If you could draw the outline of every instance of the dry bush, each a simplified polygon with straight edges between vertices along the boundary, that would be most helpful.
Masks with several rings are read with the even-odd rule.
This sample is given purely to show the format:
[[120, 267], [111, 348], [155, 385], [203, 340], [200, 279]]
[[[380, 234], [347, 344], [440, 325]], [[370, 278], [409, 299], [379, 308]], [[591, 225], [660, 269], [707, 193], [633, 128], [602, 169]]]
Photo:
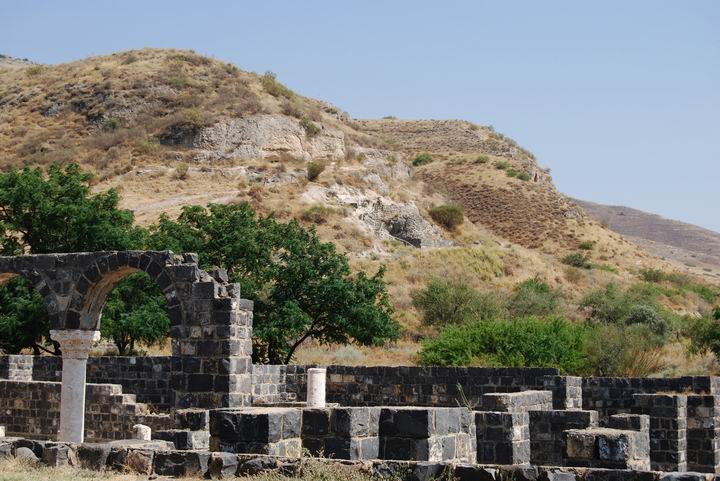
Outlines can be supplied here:
[[318, 178], [326, 168], [326, 163], [319, 161], [313, 161], [308, 163], [307, 170], [307, 180], [314, 181], [318, 179]]
[[114, 131], [101, 132], [89, 137], [85, 141], [85, 145], [91, 148], [94, 148], [102, 150], [107, 150], [115, 146], [144, 137], [148, 134], [145, 129], [141, 127], [133, 127], [135, 128], [112, 130]]
[[270, 71], [268, 71], [260, 77], [261, 83], [266, 92], [275, 97], [282, 97], [290, 99], [295, 95], [291, 90], [281, 83], [276, 79], [276, 74]]

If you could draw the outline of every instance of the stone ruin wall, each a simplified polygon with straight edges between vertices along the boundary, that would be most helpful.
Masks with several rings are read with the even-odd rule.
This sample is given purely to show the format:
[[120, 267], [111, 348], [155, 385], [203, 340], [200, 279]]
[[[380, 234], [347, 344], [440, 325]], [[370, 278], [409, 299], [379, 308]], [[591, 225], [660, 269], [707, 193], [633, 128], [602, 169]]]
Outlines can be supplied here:
[[[16, 274], [29, 278], [44, 297], [54, 329], [96, 331], [104, 297], [125, 274], [142, 269], [155, 279], [167, 295], [172, 321], [173, 355], [157, 357], [92, 357], [87, 360], [86, 434], [89, 442], [129, 439], [136, 423], [152, 426], [154, 438], [179, 451], [150, 452], [150, 472], [163, 475], [205, 460], [204, 474], [215, 459], [231, 473], [247, 454], [296, 457], [303, 450], [335, 453], [343, 460], [404, 460], [412, 462], [564, 466], [613, 469], [642, 474], [648, 470], [720, 473], [720, 378], [699, 376], [667, 379], [589, 378], [562, 375], [552, 368], [488, 368], [327, 366], [327, 408], [305, 408], [308, 366], [251, 365], [252, 306], [222, 270], [201, 271], [193, 254], [177, 256], [169, 252], [102, 252], [0, 258], [0, 281]], [[57, 432], [63, 359], [49, 356], [0, 356], [0, 423], [10, 435], [51, 440]], [[29, 444], [41, 455], [48, 451], [51, 466], [59, 456], [113, 448], [80, 446], [5, 438], [0, 432], [0, 456]], [[227, 452], [207, 452], [213, 446]], [[633, 473], [627, 479], [646, 479]]]
[[[253, 405], [268, 405], [269, 414], [249, 413], [245, 407], [219, 411], [237, 431], [214, 431], [212, 421], [189, 428], [173, 416], [173, 391], [169, 385], [174, 359], [170, 356], [153, 358], [113, 357], [89, 358], [88, 377], [89, 384], [86, 417], [88, 441], [130, 438], [134, 423], [150, 424], [160, 439], [172, 440], [179, 449], [207, 449], [209, 439], [226, 446], [252, 446], [259, 453], [285, 456], [300, 449], [334, 450], [353, 460], [405, 456], [411, 461], [445, 462], [472, 457], [480, 464], [527, 464], [553, 466], [579, 466], [607, 468], [694, 471], [720, 474], [720, 401], [718, 377], [689, 377], [666, 379], [586, 378], [559, 375], [556, 369], [528, 368], [524, 369], [327, 366], [327, 401], [337, 405], [318, 412], [293, 403], [305, 400], [307, 366], [252, 366]], [[52, 438], [58, 424], [61, 359], [47, 356], [0, 356], [0, 425], [6, 425], [8, 434], [41, 439]], [[282, 409], [281, 418], [300, 415], [298, 427], [272, 442], [263, 439], [243, 440], [243, 423], [265, 416], [271, 420], [275, 409]], [[461, 398], [459, 384], [465, 397], [475, 406], [471, 425], [437, 431], [432, 422], [428, 431], [417, 432], [417, 419], [448, 417], [443, 409], [457, 409]], [[621, 443], [636, 459], [598, 459], [598, 452], [581, 449], [589, 443]], [[411, 434], [386, 430], [392, 423], [385, 420], [404, 416], [416, 425]], [[368, 421], [354, 421], [369, 406], [377, 427], [368, 427]], [[195, 444], [198, 433], [206, 444]]]

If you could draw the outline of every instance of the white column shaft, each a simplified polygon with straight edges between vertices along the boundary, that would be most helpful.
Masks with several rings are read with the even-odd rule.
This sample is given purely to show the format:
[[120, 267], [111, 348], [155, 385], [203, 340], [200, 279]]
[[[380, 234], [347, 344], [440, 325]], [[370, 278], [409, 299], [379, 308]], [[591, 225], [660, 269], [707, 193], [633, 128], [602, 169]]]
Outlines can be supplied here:
[[326, 369], [322, 368], [309, 368], [307, 374], [307, 407], [312, 408], [324, 408], [326, 404]]
[[58, 441], [65, 442], [82, 443], [84, 439], [84, 425], [87, 358], [93, 342], [99, 339], [100, 335], [99, 331], [75, 330], [54, 330], [50, 332], [51, 338], [59, 343], [62, 353], [63, 362], [61, 391], [60, 424], [58, 435]]
[[78, 443], [82, 443], [84, 439], [84, 426], [86, 379], [86, 373], [87, 359], [81, 359], [63, 358], [61, 398], [60, 427], [58, 434], [58, 441]]

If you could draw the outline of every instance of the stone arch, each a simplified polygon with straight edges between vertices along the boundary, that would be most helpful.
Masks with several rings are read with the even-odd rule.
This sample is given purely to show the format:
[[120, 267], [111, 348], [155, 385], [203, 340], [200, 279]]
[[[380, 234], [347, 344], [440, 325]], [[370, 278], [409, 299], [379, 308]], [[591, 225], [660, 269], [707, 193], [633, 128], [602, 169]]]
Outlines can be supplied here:
[[160, 252], [119, 251], [120, 252], [103, 253], [87, 265], [76, 282], [63, 328], [68, 329], [99, 330], [101, 313], [108, 295], [120, 281], [133, 272], [145, 272], [153, 281], [157, 283], [165, 296], [172, 326], [182, 324], [185, 311], [182, 300], [170, 269], [173, 265], [173, 252]]
[[43, 275], [31, 264], [22, 258], [14, 257], [0, 257], [0, 287], [15, 277], [24, 277], [41, 296], [47, 312], [51, 327], [57, 325], [60, 321], [60, 314], [61, 307], [55, 294], [51, 288], [49, 280]]

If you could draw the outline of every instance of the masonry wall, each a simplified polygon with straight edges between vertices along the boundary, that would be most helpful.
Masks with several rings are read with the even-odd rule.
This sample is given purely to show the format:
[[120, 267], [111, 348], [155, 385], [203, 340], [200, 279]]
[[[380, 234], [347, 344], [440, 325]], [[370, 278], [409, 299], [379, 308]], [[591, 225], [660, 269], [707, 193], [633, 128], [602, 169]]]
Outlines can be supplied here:
[[[22, 436], [40, 439], [55, 439], [59, 425], [61, 384], [57, 382], [39, 381], [14, 381], [0, 380], [0, 425], [4, 425], [8, 436]], [[167, 429], [173, 425], [170, 416], [149, 414], [146, 406], [135, 402], [134, 395], [123, 395], [121, 386], [110, 384], [87, 384], [86, 399], [86, 440], [91, 441], [122, 439], [131, 437], [133, 425], [139, 423], [149, 425], [155, 429]]]
[[[558, 370], [553, 368], [476, 368], [454, 367], [416, 367], [410, 366], [390, 367], [340, 366], [327, 366], [327, 401], [348, 406], [372, 405], [377, 406], [396, 406], [400, 405], [457, 407], [461, 395], [458, 385], [469, 400], [477, 402], [483, 394], [498, 392], [514, 392], [526, 390], [545, 390], [545, 376], [558, 376]], [[299, 401], [306, 398], [306, 373], [308, 368], [314, 366], [298, 366], [288, 365], [286, 369], [286, 392], [290, 395], [295, 395]]]
[[[126, 357], [116, 356], [88, 357], [87, 370], [87, 382], [121, 384], [124, 393], [135, 394], [138, 402], [147, 403], [159, 410], [169, 410], [173, 405], [173, 393], [169, 383], [172, 364], [172, 356], [132, 356]], [[0, 378], [57, 382], [61, 381], [62, 359], [57, 356], [0, 356]]]
[[622, 413], [630, 413], [635, 403], [633, 396], [637, 394], [651, 394], [663, 392], [680, 392], [690, 394], [720, 394], [720, 377], [698, 376], [688, 376], [675, 378], [630, 378], [590, 377], [582, 379], [582, 405], [584, 410], [597, 410], [602, 421], [612, 415]]

